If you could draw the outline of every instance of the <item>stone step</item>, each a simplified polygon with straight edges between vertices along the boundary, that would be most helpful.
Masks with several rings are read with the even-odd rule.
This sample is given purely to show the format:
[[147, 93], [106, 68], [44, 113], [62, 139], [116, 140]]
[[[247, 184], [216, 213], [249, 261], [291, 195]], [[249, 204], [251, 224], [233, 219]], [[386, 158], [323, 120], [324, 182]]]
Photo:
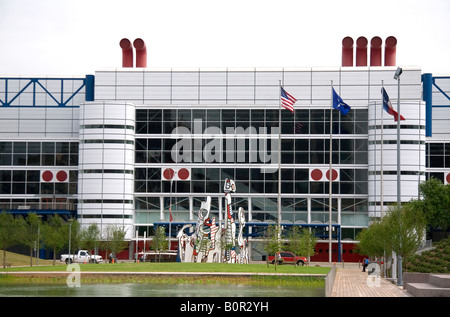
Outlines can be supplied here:
[[429, 276], [428, 283], [435, 285], [437, 287], [446, 288], [450, 288], [450, 274], [430, 274]]
[[408, 283], [406, 286], [407, 291], [414, 296], [419, 297], [450, 297], [450, 288], [437, 287], [436, 285], [428, 283]]

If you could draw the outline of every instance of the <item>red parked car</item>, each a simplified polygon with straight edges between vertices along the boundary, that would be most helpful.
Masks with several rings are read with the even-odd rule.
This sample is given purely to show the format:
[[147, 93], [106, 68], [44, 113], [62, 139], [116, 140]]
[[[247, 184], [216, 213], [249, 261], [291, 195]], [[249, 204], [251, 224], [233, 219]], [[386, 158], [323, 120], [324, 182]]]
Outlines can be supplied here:
[[[276, 254], [277, 263], [280, 264], [292, 264], [302, 266], [306, 264], [308, 264], [308, 262], [307, 258], [299, 256], [295, 256], [292, 252], [287, 251], [283, 251]], [[268, 259], [271, 264], [275, 264], [275, 256], [269, 256]]]

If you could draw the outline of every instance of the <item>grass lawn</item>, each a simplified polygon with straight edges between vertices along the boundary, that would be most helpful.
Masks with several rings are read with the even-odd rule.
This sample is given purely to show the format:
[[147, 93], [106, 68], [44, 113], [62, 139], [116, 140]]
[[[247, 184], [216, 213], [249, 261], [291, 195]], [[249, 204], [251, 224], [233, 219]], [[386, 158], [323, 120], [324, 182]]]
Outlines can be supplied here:
[[[233, 272], [256, 273], [291, 273], [314, 274], [327, 274], [331, 268], [327, 267], [314, 267], [304, 266], [302, 267], [290, 265], [277, 265], [277, 270], [275, 271], [274, 265], [258, 264], [234, 264], [212, 263], [187, 263], [166, 262], [162, 263], [118, 263], [112, 264], [108, 263], [96, 264], [80, 264], [81, 271], [110, 272], [196, 272]], [[0, 271], [44, 271], [48, 272], [55, 271], [66, 271], [66, 265], [40, 265], [37, 267], [13, 267], [4, 269], [0, 269]]]
[[[284, 275], [276, 276], [259, 275], [255, 276], [224, 276], [219, 273], [276, 273], [328, 274], [330, 267], [325, 267], [278, 265], [276, 271], [274, 265], [258, 264], [235, 264], [213, 263], [180, 263], [176, 262], [148, 263], [130, 263], [120, 262], [113, 264], [109, 263], [93, 264], [80, 264], [80, 272], [138, 272], [207, 272], [218, 273], [218, 275], [185, 277], [176, 275], [170, 276], [148, 277], [118, 276], [81, 278], [86, 282], [109, 283], [144, 283], [148, 282], [155, 283], [184, 284], [182, 283], [195, 284], [216, 283], [227, 284], [278, 285], [286, 285], [302, 287], [323, 287], [324, 283], [323, 277], [310, 277], [288, 276]], [[29, 266], [29, 257], [20, 255], [8, 254], [7, 259], [13, 266], [5, 269], [0, 268], [0, 272], [36, 271], [47, 272], [66, 271], [68, 266], [56, 260], [57, 265], [53, 266], [52, 261], [39, 259], [39, 266], [35, 266], [35, 258], [32, 267]], [[65, 283], [66, 277], [53, 277], [49, 275], [41, 277], [16, 277], [8, 275], [0, 275], [0, 283], [12, 283], [16, 282], [27, 283], [45, 283], [50, 282]], [[1, 268], [4, 263], [0, 262]]]

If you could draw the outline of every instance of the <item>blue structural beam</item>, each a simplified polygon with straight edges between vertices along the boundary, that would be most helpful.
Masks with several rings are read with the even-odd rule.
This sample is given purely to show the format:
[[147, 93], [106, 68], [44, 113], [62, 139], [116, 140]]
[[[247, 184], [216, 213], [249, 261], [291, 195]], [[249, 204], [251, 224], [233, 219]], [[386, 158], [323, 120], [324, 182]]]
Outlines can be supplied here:
[[431, 137], [432, 135], [432, 91], [433, 79], [432, 74], [428, 73], [424, 73], [426, 74], [422, 74], [423, 92], [423, 99], [425, 102], [426, 109], [425, 112], [425, 129], [426, 137]]
[[30, 213], [35, 213], [39, 215], [52, 215], [57, 214], [63, 216], [76, 216], [76, 211], [74, 210], [60, 209], [8, 209], [10, 210], [5, 210], [7, 214], [8, 213], [15, 215], [26, 215]]
[[432, 113], [433, 108], [450, 107], [450, 104], [433, 104], [433, 87], [436, 89], [434, 93], [436, 94], [440, 94], [444, 96], [444, 100], [446, 99], [450, 101], [450, 93], [445, 91], [440, 87], [436, 81], [450, 81], [450, 77], [446, 76], [442, 77], [438, 76], [433, 76], [429, 73], [424, 73], [426, 74], [422, 74], [423, 94], [423, 101], [425, 101], [426, 109], [426, 118], [425, 116], [426, 124], [426, 137], [432, 137]]
[[[85, 91], [85, 101], [95, 101], [95, 75], [86, 75], [86, 78], [22, 78], [6, 77], [0, 78], [0, 85], [4, 85], [2, 89], [4, 94], [0, 94], [0, 106], [3, 107], [79, 107], [79, 105], [71, 106], [69, 104], [72, 99], [84, 89]], [[36, 97], [38, 93], [40, 94], [44, 93], [56, 104], [53, 106], [39, 104]], [[31, 103], [27, 104], [14, 104], [22, 94], [31, 94]], [[49, 89], [46, 84], [49, 82], [59, 82], [59, 89]], [[15, 82], [26, 83], [18, 92], [10, 87], [12, 86], [17, 87], [17, 84], [13, 85], [11, 84]], [[64, 91], [64, 87], [72, 86], [74, 82], [78, 82], [79, 86], [75, 86], [75, 89], [70, 89], [70, 92]]]
[[95, 76], [93, 75], [86, 75], [86, 79], [85, 84], [86, 87], [85, 92], [85, 101], [95, 101]]

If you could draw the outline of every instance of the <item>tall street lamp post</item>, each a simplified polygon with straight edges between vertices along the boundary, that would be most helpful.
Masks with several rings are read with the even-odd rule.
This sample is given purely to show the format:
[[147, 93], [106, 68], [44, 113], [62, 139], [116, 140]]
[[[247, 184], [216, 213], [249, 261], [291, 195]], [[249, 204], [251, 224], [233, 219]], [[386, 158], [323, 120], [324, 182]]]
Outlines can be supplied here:
[[[400, 107], [400, 76], [402, 73], [402, 68], [398, 67], [393, 78], [397, 80], [398, 86], [397, 111], [399, 115], [398, 114], [397, 127], [397, 208], [401, 209], [401, 180], [400, 157], [400, 112], [401, 114]], [[398, 274], [397, 285], [401, 286], [403, 285], [402, 276], [402, 259], [401, 255], [398, 255]], [[401, 240], [400, 243], [401, 245]]]

